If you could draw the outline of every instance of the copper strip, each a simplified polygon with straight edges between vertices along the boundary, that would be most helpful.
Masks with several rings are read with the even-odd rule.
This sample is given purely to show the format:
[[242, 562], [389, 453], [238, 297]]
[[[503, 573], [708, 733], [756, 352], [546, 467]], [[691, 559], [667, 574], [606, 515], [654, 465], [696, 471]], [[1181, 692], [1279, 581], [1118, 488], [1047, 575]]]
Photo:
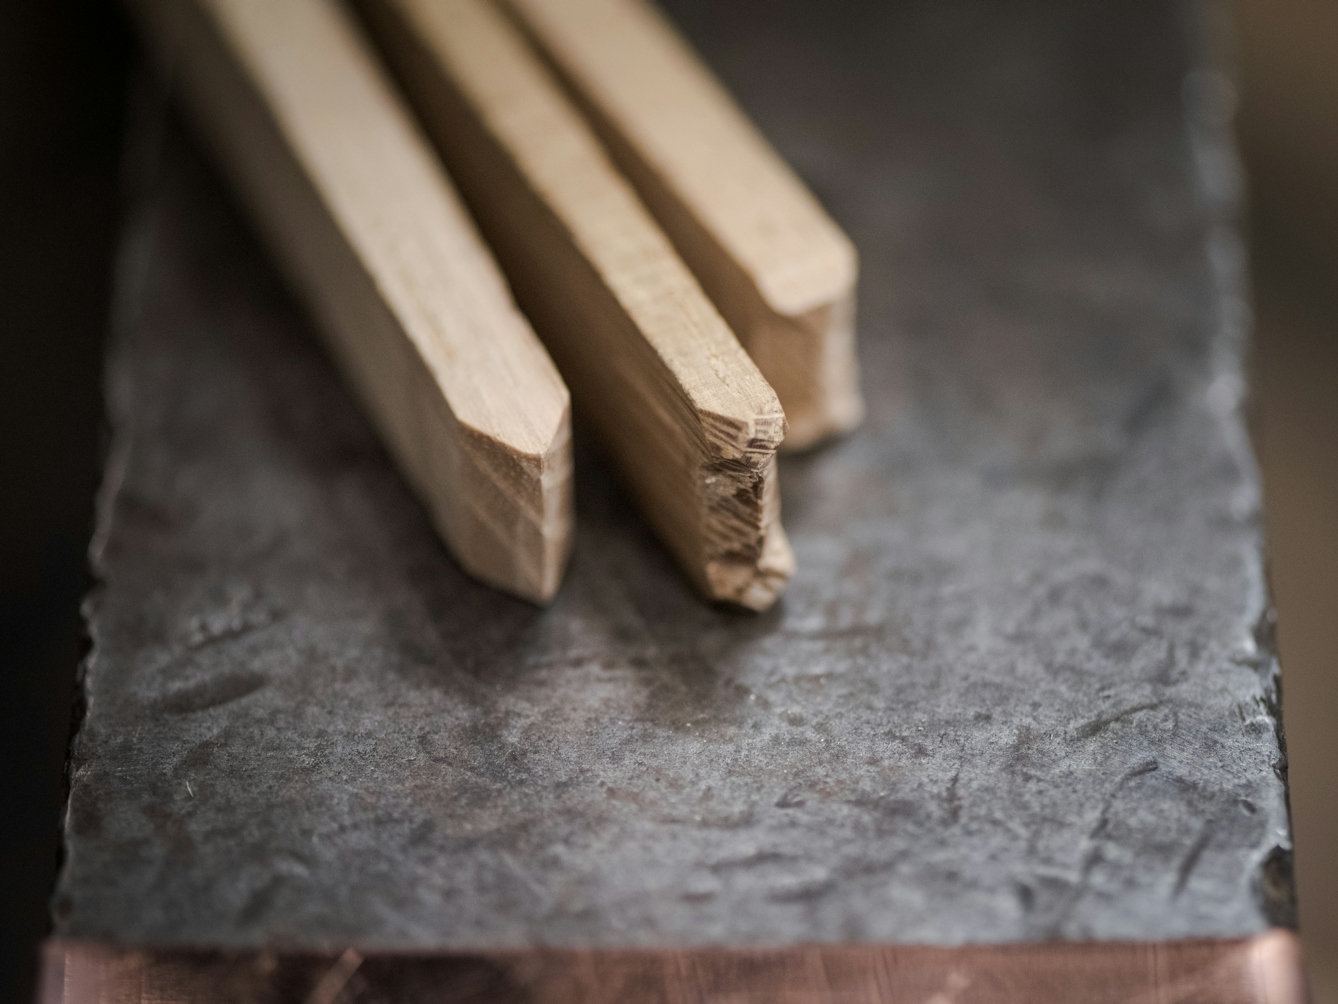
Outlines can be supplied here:
[[1306, 1004], [1299, 943], [1293, 932], [1276, 929], [1253, 938], [1135, 943], [1060, 943], [957, 947], [812, 945], [765, 949], [599, 950], [532, 949], [449, 953], [363, 952], [353, 949], [328, 953], [162, 949], [54, 939], [45, 944], [38, 1004], [221, 1004], [234, 1002], [362, 1002], [530, 1004], [762, 1004], [1194, 1004]]

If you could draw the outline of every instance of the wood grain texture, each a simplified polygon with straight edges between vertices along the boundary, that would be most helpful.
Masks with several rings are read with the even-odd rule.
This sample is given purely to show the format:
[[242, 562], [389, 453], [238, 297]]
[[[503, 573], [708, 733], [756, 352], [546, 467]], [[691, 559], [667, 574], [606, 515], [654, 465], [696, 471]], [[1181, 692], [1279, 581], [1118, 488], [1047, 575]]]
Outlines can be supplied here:
[[761, 610], [773, 604], [794, 566], [780, 522], [775, 453], [785, 433], [785, 417], [775, 394], [554, 78], [511, 22], [487, 0], [366, 0], [362, 7], [512, 283], [519, 300], [572, 389], [577, 409], [595, 428], [651, 525], [705, 597]]
[[858, 264], [855, 248], [708, 70], [658, 12], [642, 0], [503, 0], [577, 97], [615, 157], [778, 394], [790, 424], [785, 449], [800, 449], [857, 426], [863, 414], [855, 351], [855, 288]]
[[664, 1004], [1144, 1004], [1306, 1004], [1298, 940], [1292, 932], [1275, 929], [1249, 939], [1154, 942], [1050, 943], [944, 948], [918, 946], [808, 945], [758, 949], [604, 950], [543, 949], [428, 953], [365, 953], [353, 947], [329, 954], [168, 950], [53, 940], [45, 946], [38, 1004], [171, 1001], [175, 1004], [220, 1004], [233, 1001], [380, 1002], [474, 1001], [496, 1004], [616, 1004], [651, 1002]]
[[237, 186], [256, 223], [313, 316], [352, 387], [463, 568], [483, 581], [536, 603], [551, 600], [559, 584], [572, 536], [570, 403], [562, 378], [509, 295], [505, 282], [444, 174], [358, 32], [338, 7], [322, 0], [134, 0], [150, 37]]

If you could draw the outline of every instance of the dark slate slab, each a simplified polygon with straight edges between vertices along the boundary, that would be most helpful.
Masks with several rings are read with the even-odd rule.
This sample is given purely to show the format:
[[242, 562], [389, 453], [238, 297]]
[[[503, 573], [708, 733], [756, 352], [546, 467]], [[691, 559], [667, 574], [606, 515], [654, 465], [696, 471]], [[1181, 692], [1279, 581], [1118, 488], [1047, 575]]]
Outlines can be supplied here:
[[847, 227], [863, 254], [861, 349], [871, 417], [848, 441], [783, 464], [784, 514], [801, 568], [781, 606], [760, 617], [700, 605], [586, 444], [578, 456], [579, 529], [574, 561], [557, 603], [542, 612], [470, 583], [440, 547], [220, 184], [177, 127], [140, 129], [147, 170], [126, 230], [108, 382], [114, 434], [93, 557], [103, 584], [90, 599], [85, 714], [73, 748], [65, 866], [55, 901], [58, 934], [177, 944], [422, 946], [776, 944], [801, 941], [945, 942], [1243, 935], [1290, 918], [1289, 830], [1256, 471], [1241, 416], [1247, 318], [1226, 79], [1196, 65], [1198, 22], [1168, 3], [678, 3], [670, 8], [767, 132]]

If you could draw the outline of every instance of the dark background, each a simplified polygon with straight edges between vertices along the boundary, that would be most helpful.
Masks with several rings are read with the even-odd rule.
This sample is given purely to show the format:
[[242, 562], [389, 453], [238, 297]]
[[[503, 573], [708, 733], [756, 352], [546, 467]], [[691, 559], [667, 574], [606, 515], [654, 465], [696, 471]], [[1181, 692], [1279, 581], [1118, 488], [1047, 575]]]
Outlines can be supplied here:
[[1256, 444], [1264, 470], [1271, 578], [1278, 610], [1301, 926], [1316, 1004], [1338, 1004], [1338, 4], [1330, 0], [1234, 0], [1236, 55], [1242, 91], [1238, 127], [1251, 185], [1250, 225], [1256, 300], [1255, 382]]
[[102, 418], [100, 347], [107, 320], [117, 202], [118, 155], [126, 76], [133, 57], [132, 40], [115, 6], [97, 0], [0, 0], [0, 786], [0, 1000], [30, 1001], [35, 945], [46, 931], [46, 903], [56, 867], [58, 818], [74, 671], [83, 649], [78, 607], [88, 582], [84, 556], [91, 530], [93, 492], [97, 485]]
[[[0, 0], [0, 758], [0, 1000], [31, 1000], [36, 945], [46, 931], [46, 901], [57, 863], [63, 763], [76, 665], [84, 652], [78, 604], [91, 583], [84, 563], [103, 441], [100, 351], [108, 320], [118, 204], [119, 139], [135, 43], [113, 4], [99, 0]], [[1338, 577], [1338, 5], [1329, 0], [1235, 0], [1236, 56], [1242, 87], [1240, 133], [1252, 184], [1251, 232], [1256, 288], [1256, 432], [1265, 475], [1274, 588], [1279, 607], [1302, 925], [1317, 1004], [1338, 1004]]]

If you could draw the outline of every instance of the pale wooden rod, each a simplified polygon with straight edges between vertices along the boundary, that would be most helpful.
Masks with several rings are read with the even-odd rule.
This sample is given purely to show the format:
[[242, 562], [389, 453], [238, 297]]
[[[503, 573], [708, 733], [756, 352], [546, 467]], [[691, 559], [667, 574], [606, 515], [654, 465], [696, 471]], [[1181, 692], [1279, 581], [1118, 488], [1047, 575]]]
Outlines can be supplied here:
[[577, 412], [594, 428], [651, 525], [705, 597], [763, 610], [774, 602], [793, 568], [793, 557], [780, 524], [775, 452], [785, 433], [785, 417], [775, 394], [554, 78], [511, 21], [487, 0], [363, 0], [359, 4], [509, 278], [516, 295], [571, 387]]
[[862, 417], [854, 334], [857, 255], [850, 241], [665, 19], [644, 0], [503, 0], [507, 8], [560, 74], [637, 190], [777, 392], [790, 423], [785, 449], [801, 449], [857, 426]]
[[570, 401], [560, 375], [510, 296], [506, 283], [428, 145], [348, 14], [326, 0], [133, 0], [151, 39], [250, 209], [256, 223], [314, 318], [349, 382], [459, 563], [477, 579], [539, 604], [554, 597], [572, 540]]

